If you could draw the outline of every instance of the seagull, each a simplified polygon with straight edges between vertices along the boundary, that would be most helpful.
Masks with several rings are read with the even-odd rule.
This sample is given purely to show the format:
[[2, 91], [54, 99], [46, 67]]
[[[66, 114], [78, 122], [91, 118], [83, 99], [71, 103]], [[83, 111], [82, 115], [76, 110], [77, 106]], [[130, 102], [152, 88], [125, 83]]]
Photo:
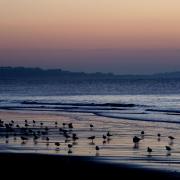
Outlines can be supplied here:
[[152, 151], [152, 150], [149, 146], [147, 149], [147, 151], [150, 155]]
[[167, 150], [167, 154], [165, 155], [170, 156], [171, 154], [171, 147], [169, 146], [165, 146], [166, 150]]
[[173, 140], [176, 139], [172, 136], [168, 136], [168, 137], [170, 140], [169, 145], [173, 146], [171, 145], [173, 145]]
[[71, 123], [68, 124], [69, 129], [73, 129], [73, 124]]
[[99, 151], [100, 150], [99, 146], [97, 146], [95, 147], [96, 151]]
[[109, 137], [113, 136], [108, 130], [107, 135]]
[[16, 128], [20, 128], [20, 127], [17, 123]]
[[75, 141], [79, 139], [75, 133], [72, 135], [73, 142], [74, 141]]
[[26, 144], [26, 141], [29, 139], [27, 137], [21, 136], [22, 144]]
[[171, 151], [171, 147], [169, 146], [165, 146], [165, 147], [168, 152]]
[[28, 127], [30, 125], [27, 123], [26, 122], [25, 127]]
[[68, 144], [68, 148], [71, 149], [72, 148], [72, 144]]
[[141, 139], [139, 137], [135, 136], [133, 138], [133, 142], [135, 143], [139, 143], [139, 142]]
[[59, 142], [55, 142], [55, 146], [59, 147], [60, 145], [60, 143]]
[[91, 140], [92, 140], [92, 144], [93, 142], [93, 141], [95, 138], [95, 136], [91, 136], [87, 138]]
[[56, 147], [56, 151], [60, 151], [59, 150], [60, 143], [58, 142], [56, 142], [54, 143]]
[[107, 136], [105, 135], [103, 135], [103, 139], [106, 140]]
[[65, 131], [64, 136], [66, 139], [66, 140], [70, 138], [70, 134], [69, 136]]
[[70, 148], [68, 151], [68, 154], [72, 154], [72, 150]]
[[168, 136], [168, 137], [170, 140], [174, 140], [176, 138], [172, 136]]
[[56, 120], [55, 125], [56, 128], [58, 124], [58, 123]]
[[139, 137], [135, 136], [133, 138], [134, 148], [138, 148], [138, 144], [141, 139]]
[[63, 123], [63, 127], [67, 126], [66, 125], [66, 123]]
[[141, 139], [144, 139], [145, 132], [143, 131], [141, 131]]
[[90, 126], [91, 130], [92, 130], [94, 126], [92, 125], [94, 124], [90, 124]]
[[99, 150], [100, 150], [99, 146], [96, 146], [95, 148], [96, 152], [96, 156], [99, 156]]

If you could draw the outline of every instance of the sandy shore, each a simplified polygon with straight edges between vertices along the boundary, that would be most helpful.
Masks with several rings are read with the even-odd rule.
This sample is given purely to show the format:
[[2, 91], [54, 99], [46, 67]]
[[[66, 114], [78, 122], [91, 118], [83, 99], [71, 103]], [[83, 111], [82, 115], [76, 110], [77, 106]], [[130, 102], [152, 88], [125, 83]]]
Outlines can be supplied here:
[[[13, 178], [18, 177], [23, 173], [25, 173], [27, 177], [35, 177], [39, 175], [43, 178], [50, 174], [51, 178], [56, 178], [61, 179], [62, 177], [66, 179], [77, 179], [75, 178], [81, 179], [88, 178], [95, 179], [99, 178], [100, 179], [108, 179], [112, 178], [125, 179], [131, 178], [136, 179], [144, 179], [151, 178], [167, 179], [171, 180], [180, 178], [180, 174], [179, 173], [163, 171], [152, 170], [129, 165], [119, 164], [117, 165], [100, 161], [98, 157], [76, 156], [47, 155], [39, 154], [26, 154], [4, 153], [0, 153], [0, 161], [1, 175], [5, 174], [9, 176], [13, 176]], [[7, 174], [7, 171], [12, 173]]]
[[[156, 178], [167, 179], [180, 179], [180, 154], [178, 150], [180, 146], [179, 141], [179, 125], [160, 123], [135, 121], [119, 120], [111, 118], [101, 117], [88, 113], [65, 113], [55, 114], [24, 112], [0, 111], [0, 116], [6, 123], [13, 119], [17, 123], [22, 126], [24, 125], [24, 120], [27, 119], [29, 123], [29, 128], [35, 130], [43, 130], [46, 125], [49, 127], [49, 131], [48, 136], [50, 140], [47, 147], [46, 136], [39, 137], [37, 144], [34, 144], [32, 137], [30, 135], [26, 143], [22, 143], [22, 139], [18, 136], [14, 139], [13, 135], [9, 134], [8, 143], [6, 141], [5, 134], [1, 131], [0, 142], [0, 170], [2, 174], [6, 172], [6, 175], [15, 177], [16, 176], [20, 177], [22, 172], [26, 172], [26, 176], [33, 176], [32, 179], [37, 174], [44, 178], [48, 174], [59, 179], [63, 177], [70, 179], [76, 178], [83, 179], [87, 178], [96, 179], [108, 179], [112, 178], [125, 179], [129, 178], [138, 179]], [[79, 140], [73, 145], [72, 154], [68, 154], [68, 143], [74, 143], [71, 141], [65, 142], [64, 138], [59, 132], [59, 127], [62, 127], [62, 122], [73, 122], [74, 127], [73, 132], [78, 134]], [[142, 129], [145, 130], [145, 134], [144, 138], [140, 144], [138, 149], [133, 149], [132, 137], [139, 134]], [[169, 134], [175, 135], [176, 139], [172, 145], [172, 153], [170, 157], [166, 155], [165, 145], [169, 143], [167, 138]], [[104, 144], [101, 136], [109, 131], [113, 134], [112, 139]], [[151, 156], [148, 156], [146, 149], [150, 144], [153, 149]], [[97, 135], [93, 145], [87, 137], [92, 135]], [[57, 141], [61, 143], [59, 151], [53, 143]], [[157, 135], [158, 131], [162, 133], [161, 141], [157, 140]], [[97, 157], [95, 147], [97, 144], [100, 148], [99, 154]], [[37, 123], [35, 127], [31, 124], [33, 119], [35, 119]], [[90, 122], [94, 124], [93, 131], [89, 127]], [[58, 123], [58, 128], [53, 124], [56, 120]], [[39, 126], [40, 122], [44, 123], [43, 127]]]

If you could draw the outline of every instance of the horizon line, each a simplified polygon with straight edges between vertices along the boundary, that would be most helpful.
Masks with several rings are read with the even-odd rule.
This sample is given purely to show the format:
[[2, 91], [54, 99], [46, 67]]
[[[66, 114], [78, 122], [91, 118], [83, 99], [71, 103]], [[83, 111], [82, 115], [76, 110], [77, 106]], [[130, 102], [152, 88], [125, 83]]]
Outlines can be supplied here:
[[94, 72], [78, 71], [69, 70], [60, 68], [61, 67], [57, 68], [50, 68], [46, 67], [32, 66], [0, 66], [0, 69], [5, 68], [3, 69], [7, 68], [11, 68], [18, 69], [16, 68], [32, 69], [38, 69], [46, 71], [51, 70], [60, 70], [65, 72], [76, 73], [83, 73], [91, 75], [92, 74], [98, 74], [96, 73], [105, 74], [110, 74], [116, 76], [150, 76], [164, 74], [179, 73], [180, 73], [180, 69], [179, 71], [163, 71], [159, 72], [145, 73], [147, 74], [143, 73], [132, 73], [122, 74], [118, 74], [114, 72], [106, 72], [98, 71]]

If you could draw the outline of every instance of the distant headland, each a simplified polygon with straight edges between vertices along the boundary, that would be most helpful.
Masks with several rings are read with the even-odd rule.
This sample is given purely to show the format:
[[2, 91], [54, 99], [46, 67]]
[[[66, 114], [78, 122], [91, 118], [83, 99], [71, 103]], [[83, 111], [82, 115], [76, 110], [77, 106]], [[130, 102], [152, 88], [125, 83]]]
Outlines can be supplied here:
[[47, 77], [66, 78], [89, 78], [108, 79], [112, 79], [110, 78], [117, 79], [160, 79], [158, 78], [165, 79], [180, 79], [180, 71], [176, 72], [170, 72], [153, 74], [149, 75], [149, 74], [144, 75], [140, 74], [133, 75], [129, 74], [120, 75], [111, 73], [106, 73], [98, 72], [94, 73], [78, 72], [73, 72], [60, 69], [48, 69], [27, 67], [13, 67], [7, 66], [9, 67], [0, 67], [0, 76], [1, 78], [5, 77], [17, 77], [21, 78], [26, 77]]

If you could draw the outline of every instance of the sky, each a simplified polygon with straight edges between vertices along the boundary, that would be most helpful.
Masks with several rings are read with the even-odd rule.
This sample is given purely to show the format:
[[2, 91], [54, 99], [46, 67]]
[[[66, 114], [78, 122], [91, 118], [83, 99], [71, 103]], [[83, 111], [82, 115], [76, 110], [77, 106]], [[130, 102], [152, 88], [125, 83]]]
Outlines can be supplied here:
[[94, 72], [98, 71], [105, 72], [112, 72], [120, 74], [149, 73], [171, 71], [180, 71], [180, 0], [83, 0], [0, 0], [0, 66], [20, 66], [52, 68], [60, 68], [73, 71], [77, 71]]

